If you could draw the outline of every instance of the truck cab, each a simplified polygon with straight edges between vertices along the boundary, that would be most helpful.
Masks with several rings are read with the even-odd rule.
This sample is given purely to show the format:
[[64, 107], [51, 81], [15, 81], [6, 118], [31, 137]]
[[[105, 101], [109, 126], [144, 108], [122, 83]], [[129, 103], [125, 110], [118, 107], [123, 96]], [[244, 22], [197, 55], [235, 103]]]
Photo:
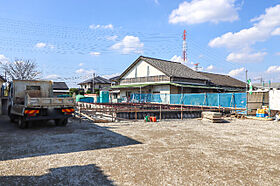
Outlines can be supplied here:
[[65, 126], [68, 122], [68, 118], [71, 117], [74, 110], [74, 101], [72, 97], [62, 98], [54, 97], [53, 94], [52, 81], [24, 80], [14, 80], [10, 85], [9, 95], [8, 102], [8, 113], [11, 122], [17, 122], [19, 128], [27, 128], [29, 123], [33, 121], [43, 121], [54, 120], [56, 125]]

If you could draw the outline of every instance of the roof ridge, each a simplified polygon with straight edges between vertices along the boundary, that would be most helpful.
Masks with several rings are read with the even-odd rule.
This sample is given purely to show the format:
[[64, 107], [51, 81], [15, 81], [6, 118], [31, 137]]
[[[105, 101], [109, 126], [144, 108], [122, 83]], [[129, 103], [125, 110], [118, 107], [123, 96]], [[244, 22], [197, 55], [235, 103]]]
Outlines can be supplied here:
[[[183, 65], [181, 62], [172, 61], [168, 60], [155, 58], [151, 57], [144, 56], [140, 56], [140, 58], [146, 58], [158, 60], [165, 62], [174, 63], [182, 64]], [[189, 68], [189, 67], [188, 66], [188, 68]]]
[[221, 75], [230, 77], [232, 77], [226, 74], [215, 73], [209, 72], [196, 71], [199, 73], [204, 73], [208, 74]]

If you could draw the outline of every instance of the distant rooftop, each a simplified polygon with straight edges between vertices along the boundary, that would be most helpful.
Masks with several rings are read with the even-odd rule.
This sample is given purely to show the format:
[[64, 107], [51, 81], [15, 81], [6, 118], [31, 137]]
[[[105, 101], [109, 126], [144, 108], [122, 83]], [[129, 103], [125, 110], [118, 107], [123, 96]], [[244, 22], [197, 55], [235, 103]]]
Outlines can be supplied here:
[[64, 82], [53, 82], [53, 89], [56, 90], [68, 90], [69, 89], [66, 83]]
[[[97, 84], [111, 84], [111, 81], [107, 79], [100, 76], [98, 76], [94, 78], [94, 82]], [[78, 84], [79, 85], [91, 83], [93, 80], [93, 78], [86, 80]]]
[[280, 82], [276, 83], [278, 82], [274, 83], [270, 83], [272, 84], [270, 86], [269, 83], [263, 83], [265, 84], [259, 83], [253, 83], [253, 86], [260, 88], [264, 87], [265, 88], [270, 88], [268, 87], [273, 88], [280, 89]]

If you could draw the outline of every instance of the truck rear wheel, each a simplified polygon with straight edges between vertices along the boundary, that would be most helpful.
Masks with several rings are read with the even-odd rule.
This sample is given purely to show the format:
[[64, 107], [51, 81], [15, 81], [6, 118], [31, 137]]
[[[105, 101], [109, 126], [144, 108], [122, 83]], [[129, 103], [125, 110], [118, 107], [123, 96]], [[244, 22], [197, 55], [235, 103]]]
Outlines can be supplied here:
[[15, 118], [13, 114], [11, 114], [11, 107], [9, 107], [8, 110], [8, 115], [10, 119], [10, 122], [14, 123], [15, 122]]
[[18, 127], [22, 129], [24, 129], [28, 127], [28, 123], [25, 121], [24, 120], [22, 117], [18, 119]]
[[15, 121], [15, 119], [13, 115], [9, 115], [10, 121], [10, 122], [14, 123]]
[[66, 119], [59, 119], [55, 120], [55, 124], [58, 126], [66, 126], [68, 122], [68, 118], [64, 118]]

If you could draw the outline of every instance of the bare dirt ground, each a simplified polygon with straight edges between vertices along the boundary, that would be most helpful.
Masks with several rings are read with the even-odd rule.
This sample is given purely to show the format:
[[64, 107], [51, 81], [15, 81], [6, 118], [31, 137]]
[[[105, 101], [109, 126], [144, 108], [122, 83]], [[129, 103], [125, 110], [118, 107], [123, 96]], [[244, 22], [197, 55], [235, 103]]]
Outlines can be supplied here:
[[46, 125], [40, 124], [25, 130], [17, 129], [14, 125], [9, 123], [7, 117], [0, 117], [0, 185], [138, 185], [262, 185], [280, 185], [280, 123], [249, 120], [233, 120], [228, 123], [209, 123], [194, 119], [184, 120], [177, 120], [154, 123], [134, 122], [93, 124], [86, 122], [80, 123], [74, 120], [65, 127], [57, 127], [50, 123]]

